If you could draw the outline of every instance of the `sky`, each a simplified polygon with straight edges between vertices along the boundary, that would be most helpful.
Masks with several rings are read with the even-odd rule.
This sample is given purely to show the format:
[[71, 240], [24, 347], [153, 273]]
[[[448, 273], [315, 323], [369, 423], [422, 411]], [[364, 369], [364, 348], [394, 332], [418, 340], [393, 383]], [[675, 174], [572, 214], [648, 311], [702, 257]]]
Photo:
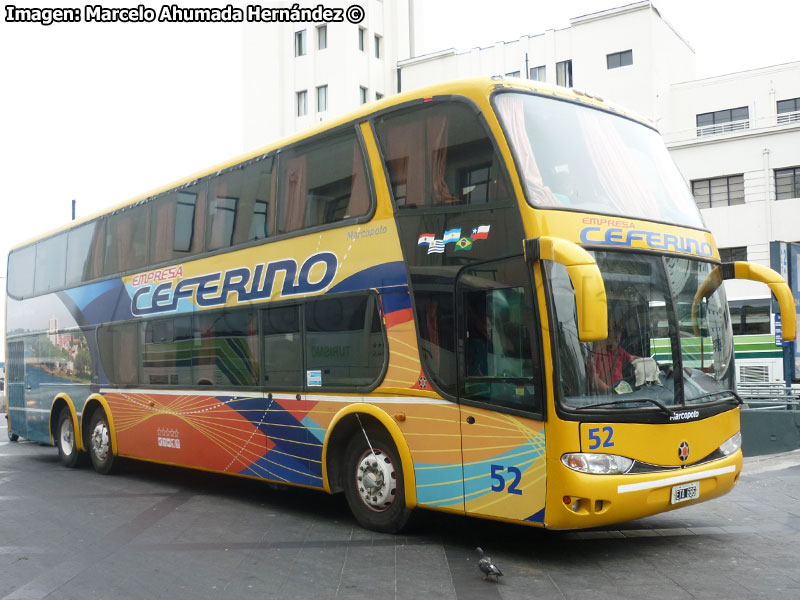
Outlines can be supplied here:
[[[78, 219], [226, 160], [242, 152], [242, 49], [240, 24], [96, 23], [63, 23], [46, 26], [33, 23], [8, 23], [5, 2], [0, 22], [0, 168], [4, 192], [0, 205], [0, 283], [5, 287], [6, 254], [11, 247], [69, 222], [72, 199], [76, 199]], [[800, 60], [796, 27], [800, 19], [800, 1], [773, 0], [738, 5], [720, 0], [653, 0], [653, 4], [696, 51], [698, 78]], [[419, 54], [450, 48], [465, 50], [568, 26], [571, 18], [626, 4], [626, 0], [493, 0], [416, 0], [416, 10], [424, 28]], [[13, 4], [25, 8], [84, 7], [80, 2], [16, 0]], [[104, 7], [136, 6], [161, 7], [159, 2], [99, 0]], [[182, 6], [224, 7], [229, 0], [178, 3]], [[0, 314], [5, 314], [4, 299], [0, 294]], [[2, 362], [6, 346], [2, 342], [0, 356]], [[317, 0], [300, 4], [315, 7]]]

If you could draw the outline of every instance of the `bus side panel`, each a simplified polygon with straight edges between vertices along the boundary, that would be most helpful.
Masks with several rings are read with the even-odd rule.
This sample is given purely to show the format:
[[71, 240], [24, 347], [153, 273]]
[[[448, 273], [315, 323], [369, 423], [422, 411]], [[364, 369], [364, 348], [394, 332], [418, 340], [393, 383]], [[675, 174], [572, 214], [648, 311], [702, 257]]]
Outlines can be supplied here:
[[214, 396], [197, 391], [169, 392], [138, 390], [105, 391], [104, 396], [113, 414], [119, 454], [157, 462], [262, 478], [282, 482], [322, 488], [321, 454], [324, 429], [309, 416], [316, 404], [277, 394], [268, 399], [260, 394], [248, 393]]

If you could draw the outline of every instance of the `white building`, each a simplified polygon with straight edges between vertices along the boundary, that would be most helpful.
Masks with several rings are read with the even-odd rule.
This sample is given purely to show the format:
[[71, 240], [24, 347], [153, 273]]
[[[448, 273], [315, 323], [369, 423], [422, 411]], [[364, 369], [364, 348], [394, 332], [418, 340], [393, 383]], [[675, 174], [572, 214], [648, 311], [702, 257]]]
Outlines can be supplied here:
[[[398, 61], [410, 57], [414, 43], [414, 28], [408, 24], [413, 21], [413, 0], [366, 0], [360, 3], [365, 9], [365, 20], [356, 24], [346, 21], [335, 23], [288, 23], [281, 25], [273, 23], [245, 23], [243, 52], [244, 68], [244, 149], [255, 148], [334, 116], [347, 112], [359, 105], [398, 92]], [[346, 8], [353, 3], [345, 0], [334, 0], [324, 5], [329, 8]]]
[[[341, 23], [341, 39], [319, 52], [309, 49], [309, 56], [293, 57], [298, 27], [286, 27], [282, 33], [267, 40], [249, 38], [245, 45], [245, 131], [260, 142], [301, 129], [316, 120], [354, 108], [364, 98], [355, 90], [366, 86], [368, 99], [449, 79], [482, 75], [520, 77], [580, 88], [651, 118], [693, 191], [705, 221], [714, 236], [724, 260], [748, 260], [769, 266], [769, 243], [774, 240], [800, 242], [800, 62], [696, 80], [694, 50], [648, 0], [572, 19], [568, 27], [464, 52], [449, 49], [421, 56], [413, 56], [413, 0], [369, 0], [365, 28], [370, 47], [362, 52], [356, 43], [358, 26]], [[742, 325], [743, 304], [752, 312], [749, 324], [760, 332], [771, 331], [767, 286], [750, 282], [725, 282], [735, 321]], [[314, 110], [315, 87], [328, 84], [328, 112]], [[780, 359], [773, 359], [763, 377], [781, 379]], [[308, 113], [298, 116], [298, 92], [308, 90]], [[385, 53], [377, 60], [372, 44], [374, 36], [382, 36]], [[265, 49], [257, 60], [247, 55], [261, 44]], [[263, 56], [277, 57], [266, 65]]]

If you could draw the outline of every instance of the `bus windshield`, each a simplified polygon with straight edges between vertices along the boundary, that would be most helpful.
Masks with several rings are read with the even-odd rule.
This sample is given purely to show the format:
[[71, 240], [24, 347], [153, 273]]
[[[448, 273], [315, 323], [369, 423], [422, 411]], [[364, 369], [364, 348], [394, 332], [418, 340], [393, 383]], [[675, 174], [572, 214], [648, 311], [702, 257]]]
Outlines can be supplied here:
[[594, 257], [603, 275], [608, 300], [609, 338], [599, 342], [584, 343], [578, 338], [574, 292], [565, 268], [557, 263], [546, 263], [555, 314], [558, 368], [563, 403], [574, 409], [612, 403], [615, 408], [641, 408], [658, 403], [665, 406], [696, 405], [730, 397], [729, 391], [734, 389], [734, 372], [732, 362], [733, 334], [723, 285], [707, 298], [696, 297], [698, 291], [713, 268], [713, 264], [685, 258], [635, 254], [623, 252], [593, 252]]
[[531, 94], [515, 93], [499, 93], [495, 98], [495, 105], [509, 143], [513, 151], [528, 202], [538, 208], [556, 208], [651, 220], [699, 228], [703, 227], [702, 219], [687, 185], [668, 153], [658, 132], [632, 120], [601, 110]]

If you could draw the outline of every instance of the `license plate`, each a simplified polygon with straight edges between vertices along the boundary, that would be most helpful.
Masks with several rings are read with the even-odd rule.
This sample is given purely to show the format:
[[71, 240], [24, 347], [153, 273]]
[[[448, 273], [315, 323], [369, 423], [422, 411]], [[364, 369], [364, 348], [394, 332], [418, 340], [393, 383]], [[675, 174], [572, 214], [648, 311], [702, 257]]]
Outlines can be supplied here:
[[699, 481], [673, 486], [671, 492], [671, 504], [675, 504], [686, 501], [693, 500], [699, 497]]

